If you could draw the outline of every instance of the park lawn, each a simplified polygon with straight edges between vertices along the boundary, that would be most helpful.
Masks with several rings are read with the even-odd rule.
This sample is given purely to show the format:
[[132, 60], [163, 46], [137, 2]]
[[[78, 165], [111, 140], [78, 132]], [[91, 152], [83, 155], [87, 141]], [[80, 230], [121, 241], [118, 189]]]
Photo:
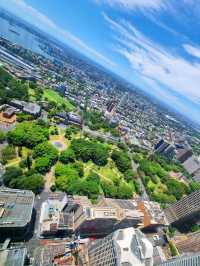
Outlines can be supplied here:
[[27, 157], [31, 150], [27, 149], [29, 148], [23, 147], [22, 148], [22, 157], [25, 158]]
[[21, 161], [21, 158], [19, 157], [17, 157], [11, 160], [8, 160], [8, 164], [7, 162], [6, 167], [14, 166], [18, 166]]
[[34, 101], [33, 102], [36, 100], [35, 95], [35, 91], [33, 89], [29, 88], [28, 91], [30, 101]]
[[107, 165], [103, 167], [102, 167], [95, 165], [92, 161], [88, 161], [90, 162], [84, 163], [84, 169], [85, 177], [89, 175], [90, 172], [93, 171], [96, 173], [102, 178], [108, 179], [114, 181], [114, 180], [123, 178], [123, 177], [120, 173], [116, 167], [111, 164], [111, 161], [109, 161]]
[[66, 105], [68, 110], [70, 111], [74, 111], [75, 109], [74, 105], [71, 104], [68, 100], [61, 96], [56, 91], [49, 89], [45, 89], [44, 92], [43, 97], [48, 99], [48, 101], [56, 102], [56, 103], [61, 105], [64, 104]]

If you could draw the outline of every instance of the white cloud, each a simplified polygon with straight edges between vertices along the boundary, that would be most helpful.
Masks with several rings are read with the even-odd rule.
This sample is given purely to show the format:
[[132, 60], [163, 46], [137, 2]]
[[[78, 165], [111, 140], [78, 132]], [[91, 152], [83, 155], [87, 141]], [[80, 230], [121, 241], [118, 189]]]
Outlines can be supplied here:
[[116, 7], [123, 8], [131, 10], [138, 9], [144, 9], [148, 8], [153, 9], [159, 9], [163, 7], [164, 7], [164, 1], [162, 0], [95, 0], [99, 3], [107, 4], [113, 7]]
[[144, 79], [152, 80], [160, 90], [164, 90], [164, 87], [169, 88], [176, 93], [179, 93], [196, 103], [199, 103], [200, 97], [200, 63], [192, 63], [179, 55], [169, 50], [154, 42], [139, 31], [132, 25], [129, 22], [125, 21], [116, 22], [104, 14], [104, 17], [115, 33], [117, 44], [115, 44], [115, 50], [122, 55], [126, 59], [134, 71], [140, 74], [140, 76]]
[[200, 59], [200, 47], [196, 47], [188, 44], [184, 44], [183, 46], [187, 52], [191, 55]]
[[108, 67], [114, 67], [115, 65], [113, 62], [103, 55], [94, 49], [88, 46], [87, 44], [77, 37], [70, 32], [59, 27], [55, 22], [39, 11], [28, 4], [23, 0], [1, 0], [0, 5], [1, 6], [9, 10], [24, 19], [38, 27], [43, 30], [51, 34], [52, 34], [59, 39], [74, 47], [83, 53]]

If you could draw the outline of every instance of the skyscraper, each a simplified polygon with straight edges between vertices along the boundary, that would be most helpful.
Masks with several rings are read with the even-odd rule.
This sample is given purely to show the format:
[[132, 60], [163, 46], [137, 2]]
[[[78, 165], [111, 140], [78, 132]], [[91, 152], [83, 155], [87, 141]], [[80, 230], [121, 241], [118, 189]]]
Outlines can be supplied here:
[[200, 190], [198, 190], [196, 191], [176, 202], [172, 204], [167, 208], [165, 209], [165, 213], [166, 217], [171, 224], [176, 224], [178, 225], [184, 223], [182, 222], [197, 220], [200, 218]]
[[154, 148], [155, 152], [163, 155], [170, 158], [173, 158], [175, 154], [175, 148], [174, 144], [170, 141], [163, 139], [161, 139], [155, 146]]
[[183, 256], [170, 260], [167, 261], [159, 265], [160, 266], [199, 266], [200, 264], [200, 255], [199, 253], [197, 254], [190, 255], [184, 256]]
[[89, 244], [88, 251], [89, 265], [94, 266], [99, 266], [103, 265], [110, 266], [149, 266], [153, 265], [153, 247], [151, 243], [139, 229], [129, 228], [125, 228], [127, 229], [122, 229], [118, 230], [113, 233], [102, 239], [97, 240]]

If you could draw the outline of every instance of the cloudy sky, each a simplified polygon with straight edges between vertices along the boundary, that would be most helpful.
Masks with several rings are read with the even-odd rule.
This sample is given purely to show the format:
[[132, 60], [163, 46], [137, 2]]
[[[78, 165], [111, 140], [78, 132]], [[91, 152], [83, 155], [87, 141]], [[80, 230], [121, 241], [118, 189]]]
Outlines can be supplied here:
[[0, 5], [44, 30], [47, 31], [76, 49], [130, 81], [156, 97], [166, 102], [196, 122], [200, 123], [200, 36], [199, 32], [200, 26], [200, 0], [83, 0], [58, 0], [54, 1], [50, 0], [1, 0]]

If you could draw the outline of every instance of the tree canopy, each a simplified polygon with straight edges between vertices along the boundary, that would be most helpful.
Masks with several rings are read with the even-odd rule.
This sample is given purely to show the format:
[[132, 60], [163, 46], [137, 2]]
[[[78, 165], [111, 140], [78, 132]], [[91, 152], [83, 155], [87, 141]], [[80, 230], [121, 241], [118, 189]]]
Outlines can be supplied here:
[[7, 136], [9, 143], [10, 143], [16, 146], [24, 146], [28, 148], [32, 148], [36, 146], [38, 144], [47, 140], [49, 136], [49, 132], [47, 128], [39, 125], [35, 122], [23, 122], [19, 124], [17, 124], [16, 128], [9, 132]]
[[71, 143], [71, 147], [73, 150], [76, 156], [76, 159], [80, 159], [84, 162], [91, 160], [97, 165], [101, 166], [105, 166], [107, 164], [108, 156], [108, 150], [106, 146], [105, 148], [105, 145], [101, 143], [89, 140], [83, 139], [73, 139]]
[[114, 150], [112, 153], [111, 157], [115, 163], [118, 169], [123, 173], [124, 173], [128, 170], [131, 169], [131, 161], [127, 153], [126, 152]]

